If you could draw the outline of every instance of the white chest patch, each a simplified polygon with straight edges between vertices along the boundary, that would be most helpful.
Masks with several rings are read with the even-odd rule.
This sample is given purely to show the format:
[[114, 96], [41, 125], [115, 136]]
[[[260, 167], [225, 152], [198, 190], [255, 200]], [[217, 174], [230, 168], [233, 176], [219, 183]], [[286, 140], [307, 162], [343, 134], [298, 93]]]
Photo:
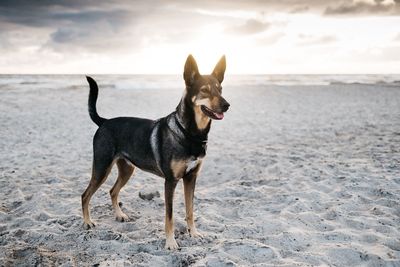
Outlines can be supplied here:
[[190, 160], [187, 162], [187, 166], [185, 174], [186, 173], [188, 173], [189, 172], [196, 167], [199, 163], [199, 159], [195, 159], [197, 160]]
[[178, 179], [183, 177], [188, 173], [194, 169], [200, 164], [201, 164], [201, 159], [198, 159], [194, 160], [177, 160], [179, 161], [173, 160], [171, 162], [171, 169], [175, 178]]

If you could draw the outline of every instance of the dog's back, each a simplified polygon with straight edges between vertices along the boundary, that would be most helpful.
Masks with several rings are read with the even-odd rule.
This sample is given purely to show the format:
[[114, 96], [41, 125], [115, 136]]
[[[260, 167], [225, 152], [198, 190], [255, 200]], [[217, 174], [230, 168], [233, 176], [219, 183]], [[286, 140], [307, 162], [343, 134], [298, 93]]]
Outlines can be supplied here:
[[119, 158], [123, 158], [135, 166], [143, 170], [151, 172], [158, 175], [161, 175], [157, 167], [156, 159], [155, 159], [150, 138], [156, 123], [156, 121], [141, 118], [129, 117], [118, 117], [106, 121], [100, 126], [95, 135], [93, 141], [94, 151], [98, 153], [102, 153], [102, 159], [107, 154], [106, 158], [110, 158], [114, 159]]

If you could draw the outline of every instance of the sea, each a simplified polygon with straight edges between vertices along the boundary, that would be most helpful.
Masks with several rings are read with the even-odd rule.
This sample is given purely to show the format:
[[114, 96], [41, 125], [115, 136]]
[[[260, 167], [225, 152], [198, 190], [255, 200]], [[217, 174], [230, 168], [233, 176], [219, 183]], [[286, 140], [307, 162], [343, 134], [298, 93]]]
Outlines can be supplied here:
[[[223, 86], [229, 86], [251, 88], [251, 86], [266, 86], [268, 85], [289, 86], [317, 85], [321, 86], [347, 84], [394, 86], [400, 87], [400, 74], [368, 74], [346, 75], [307, 75], [295, 74], [286, 75], [280, 74], [266, 75], [231, 75], [227, 74]], [[77, 89], [87, 85], [85, 75], [79, 75], [75, 74], [71, 75], [36, 75], [14, 74], [0, 74], [0, 89], [7, 89], [15, 88], [31, 90], [38, 89]], [[184, 87], [182, 75], [128, 75], [102, 74], [93, 76], [103, 88], [126, 90], [159, 89], [175, 89]]]

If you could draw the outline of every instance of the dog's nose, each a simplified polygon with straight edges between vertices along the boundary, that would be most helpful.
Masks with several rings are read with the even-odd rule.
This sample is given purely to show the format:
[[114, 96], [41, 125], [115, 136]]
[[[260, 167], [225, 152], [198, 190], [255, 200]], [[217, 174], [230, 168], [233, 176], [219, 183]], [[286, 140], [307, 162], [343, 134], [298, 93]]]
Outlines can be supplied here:
[[222, 108], [225, 113], [228, 109], [229, 109], [230, 105], [229, 103], [225, 101], [223, 104]]

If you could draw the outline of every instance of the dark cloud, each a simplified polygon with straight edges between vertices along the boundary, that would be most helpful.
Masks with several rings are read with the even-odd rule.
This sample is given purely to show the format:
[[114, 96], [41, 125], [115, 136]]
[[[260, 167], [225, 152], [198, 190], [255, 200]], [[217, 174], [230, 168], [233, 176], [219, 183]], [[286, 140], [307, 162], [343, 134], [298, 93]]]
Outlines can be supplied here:
[[[85, 14], [91, 16], [90, 11], [100, 10], [106, 6], [101, 4], [101, 0], [97, 5], [94, 1], [63, 1], [39, 0], [35, 1], [23, 0], [2, 0], [0, 3], [0, 21], [33, 27], [43, 27], [54, 26], [67, 20], [78, 19], [79, 14], [87, 12]], [[92, 8], [92, 4], [97, 7], [96, 9]], [[68, 16], [72, 16], [69, 19]]]
[[49, 36], [49, 41], [46, 43], [45, 47], [59, 50], [64, 48], [71, 48], [71, 46], [78, 46], [87, 50], [116, 49], [120, 49], [124, 47], [124, 37], [128, 34], [127, 25], [133, 24], [134, 20], [137, 16], [135, 13], [117, 9], [118, 10], [100, 11], [96, 10], [92, 11], [84, 11], [76, 13], [67, 12], [58, 14], [54, 14], [50, 17], [59, 23], [58, 24], [54, 31]]
[[[141, 19], [144, 15], [150, 15], [154, 9], [151, 5], [134, 4], [129, 5], [125, 2], [100, 1], [78, 1], [74, 0], [68, 1], [48, 1], [44, 0], [32, 1], [24, 1], [20, 0], [12, 1], [0, 1], [0, 31], [9, 35], [16, 32], [25, 32], [26, 35], [35, 35], [40, 31], [47, 30], [47, 37], [35, 43], [25, 44], [30, 46], [38, 47], [42, 50], [65, 51], [75, 52], [82, 50], [97, 52], [101, 50], [108, 51], [120, 51], [128, 48], [133, 45], [131, 39], [135, 37], [136, 22]], [[21, 42], [17, 44], [14, 39], [7, 42], [2, 41], [2, 47], [19, 45], [24, 46]]]
[[400, 0], [395, 0], [393, 4], [384, 4], [384, 2], [380, 0], [376, 0], [372, 3], [364, 2], [340, 3], [339, 5], [331, 6], [327, 7], [324, 12], [325, 15], [400, 15]]
[[[148, 46], [160, 44], [171, 44], [178, 43], [193, 39], [196, 33], [196, 29], [203, 25], [206, 20], [205, 16], [200, 14], [180, 14], [179, 12], [166, 10], [160, 10], [136, 14], [136, 12], [130, 11], [115, 10], [106, 12], [108, 13], [100, 16], [99, 14], [88, 16], [92, 19], [83, 19], [79, 18], [79, 23], [74, 18], [73, 22], [62, 27], [58, 27], [54, 32], [50, 34], [50, 40], [46, 45], [47, 48], [59, 50], [69, 49], [73, 46], [90, 51], [100, 52], [101, 51], [114, 51], [137, 50]], [[182, 25], [182, 21], [191, 22]]]

